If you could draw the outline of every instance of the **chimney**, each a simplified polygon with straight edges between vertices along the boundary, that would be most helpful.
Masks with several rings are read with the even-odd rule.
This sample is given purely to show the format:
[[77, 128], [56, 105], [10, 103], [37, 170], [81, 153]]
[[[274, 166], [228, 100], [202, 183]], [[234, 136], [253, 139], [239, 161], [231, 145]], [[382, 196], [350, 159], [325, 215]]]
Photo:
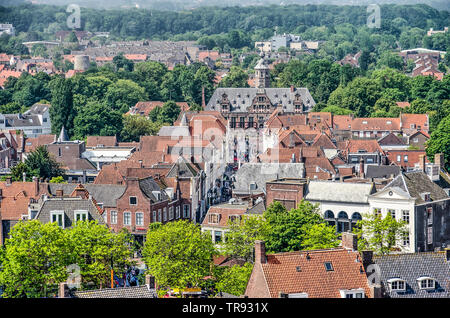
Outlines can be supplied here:
[[26, 172], [23, 172], [23, 182], [26, 182]]
[[67, 283], [65, 282], [61, 282], [59, 285], [58, 294], [58, 298], [68, 298], [70, 297], [69, 293], [69, 289]]
[[364, 179], [365, 175], [364, 168], [364, 160], [361, 156], [360, 163], [359, 171], [360, 177], [360, 178]]
[[7, 177], [6, 180], [6, 182], [9, 186], [12, 182], [12, 178], [11, 177]]
[[255, 241], [255, 264], [259, 263], [260, 264], [265, 264], [267, 260], [266, 258], [265, 247], [265, 242], [260, 240], [256, 240], [258, 241]]
[[34, 184], [35, 195], [36, 197], [39, 193], [39, 179], [35, 176], [34, 175], [32, 179]]
[[56, 196], [59, 197], [63, 197], [63, 190], [61, 189], [57, 189], [56, 192]]
[[143, 160], [139, 160], [139, 162], [138, 160], [140, 168], [143, 168]]
[[434, 163], [440, 167], [440, 169], [443, 169], [444, 167], [444, 162], [445, 164], [444, 157], [443, 153], [437, 153], [435, 154]]
[[294, 85], [291, 85], [290, 87], [290, 91], [292, 94], [295, 90], [295, 89]]
[[382, 298], [381, 287], [380, 285], [371, 285], [370, 287], [370, 291], [373, 298]]
[[446, 248], [445, 250], [446, 258], [447, 262], [450, 262], [450, 248]]
[[365, 251], [361, 251], [361, 255], [363, 266], [366, 267], [372, 263], [373, 253], [373, 251], [369, 250], [363, 250]]
[[357, 235], [350, 232], [343, 232], [342, 235], [342, 247], [347, 249], [351, 249], [352, 251], [356, 251], [357, 249]]
[[420, 155], [419, 158], [419, 166], [421, 171], [425, 172], [425, 155]]

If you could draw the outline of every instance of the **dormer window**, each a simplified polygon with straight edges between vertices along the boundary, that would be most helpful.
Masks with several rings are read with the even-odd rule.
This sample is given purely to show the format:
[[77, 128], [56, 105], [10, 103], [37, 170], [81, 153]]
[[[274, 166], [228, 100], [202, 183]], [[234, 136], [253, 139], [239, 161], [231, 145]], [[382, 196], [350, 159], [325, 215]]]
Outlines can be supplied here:
[[220, 214], [214, 213], [213, 213], [209, 215], [208, 223], [213, 224], [218, 224], [220, 219]]
[[332, 262], [325, 262], [324, 264], [326, 271], [334, 271], [333, 267], [331, 263]]
[[250, 190], [256, 190], [257, 186], [255, 182], [251, 182], [250, 185]]
[[421, 193], [420, 196], [422, 197], [423, 201], [427, 202], [430, 201], [431, 197], [430, 198], [430, 193], [428, 192], [423, 192], [425, 193]]
[[385, 123], [389, 125], [393, 123], [391, 121], [387, 121], [387, 122]]
[[406, 282], [403, 280], [398, 278], [394, 278], [387, 281], [392, 292], [393, 291], [405, 291], [406, 289]]
[[418, 283], [420, 289], [427, 290], [435, 289], [435, 281], [433, 278], [429, 277], [421, 277], [417, 279]]
[[229, 221], [235, 223], [233, 222], [240, 221], [241, 217], [240, 215], [230, 215], [229, 217]]
[[366, 124], [367, 124], [367, 121], [364, 121], [361, 123]]

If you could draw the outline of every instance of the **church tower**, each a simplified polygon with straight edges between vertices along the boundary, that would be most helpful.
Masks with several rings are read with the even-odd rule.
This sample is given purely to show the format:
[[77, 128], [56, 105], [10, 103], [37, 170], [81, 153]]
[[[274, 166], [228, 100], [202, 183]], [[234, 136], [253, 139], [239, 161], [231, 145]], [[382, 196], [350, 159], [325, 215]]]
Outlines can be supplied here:
[[262, 52], [261, 57], [261, 58], [258, 62], [254, 69], [255, 69], [255, 87], [258, 88], [266, 88], [270, 87], [270, 78], [269, 67], [267, 62], [264, 57], [264, 55]]

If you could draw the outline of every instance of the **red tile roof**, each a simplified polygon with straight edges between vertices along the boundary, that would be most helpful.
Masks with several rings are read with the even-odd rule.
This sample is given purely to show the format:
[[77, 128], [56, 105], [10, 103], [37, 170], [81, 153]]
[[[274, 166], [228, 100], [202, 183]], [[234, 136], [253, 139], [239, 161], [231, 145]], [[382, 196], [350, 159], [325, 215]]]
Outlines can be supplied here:
[[[285, 293], [307, 293], [309, 298], [341, 298], [340, 290], [364, 289], [365, 297], [370, 297], [371, 294], [364, 268], [360, 260], [359, 252], [338, 248], [337, 249], [291, 252], [267, 255], [267, 262], [261, 265], [264, 275], [271, 297], [278, 298], [280, 292]], [[327, 271], [324, 264], [326, 262], [330, 262], [333, 268], [333, 271]]]
[[102, 145], [106, 147], [112, 147], [117, 146], [117, 140], [116, 136], [88, 136], [87, 139], [86, 143], [86, 147], [97, 147], [97, 145]]
[[400, 118], [353, 118], [351, 125], [351, 130], [354, 131], [400, 131]]
[[[210, 207], [202, 223], [202, 226], [223, 227], [223, 228], [228, 227], [229, 216], [234, 215], [243, 215], [247, 210], [249, 204], [230, 204], [224, 203], [226, 204], [222, 204]], [[219, 219], [219, 223], [209, 223], [209, 216], [212, 214], [218, 214], [220, 215]]]

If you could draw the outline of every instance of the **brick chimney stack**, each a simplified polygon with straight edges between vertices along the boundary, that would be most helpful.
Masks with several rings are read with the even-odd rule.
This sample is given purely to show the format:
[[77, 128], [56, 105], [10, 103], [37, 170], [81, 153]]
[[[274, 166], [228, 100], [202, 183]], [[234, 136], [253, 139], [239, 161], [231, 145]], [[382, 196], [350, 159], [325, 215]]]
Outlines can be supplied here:
[[445, 164], [444, 157], [443, 153], [437, 153], [435, 154], [434, 163], [440, 167], [440, 169], [444, 168], [444, 162]]
[[39, 179], [35, 176], [33, 176], [32, 181], [33, 179], [34, 187], [35, 195], [36, 197], [39, 193]]
[[426, 156], [424, 155], [419, 155], [419, 166], [421, 171], [425, 172], [425, 160]]
[[265, 242], [260, 240], [257, 240], [255, 243], [255, 263], [265, 264], [267, 261], [265, 250]]
[[364, 159], [361, 157], [359, 169], [360, 178], [364, 179], [365, 175], [364, 168]]
[[350, 232], [343, 232], [342, 235], [342, 247], [347, 249], [351, 249], [352, 251], [356, 251], [357, 249], [357, 235]]
[[65, 282], [63, 282], [59, 284], [58, 294], [58, 298], [68, 298], [70, 297], [69, 293], [69, 289], [67, 283]]

